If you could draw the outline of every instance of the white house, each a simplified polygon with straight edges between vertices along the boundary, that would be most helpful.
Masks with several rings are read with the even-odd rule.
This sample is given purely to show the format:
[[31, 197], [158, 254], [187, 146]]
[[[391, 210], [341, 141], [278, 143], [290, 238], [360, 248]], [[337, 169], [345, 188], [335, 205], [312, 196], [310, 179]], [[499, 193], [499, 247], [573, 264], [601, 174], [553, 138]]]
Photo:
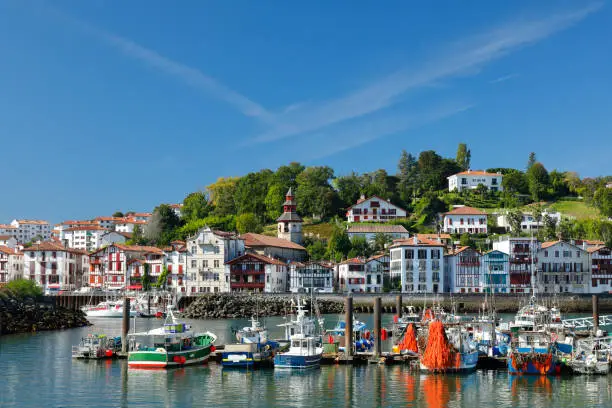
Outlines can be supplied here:
[[535, 274], [537, 252], [539, 248], [539, 242], [533, 238], [523, 237], [502, 237], [497, 241], [493, 241], [493, 250], [498, 250], [508, 255], [508, 267], [509, 287], [510, 293], [531, 293], [531, 279], [532, 273]]
[[59, 244], [46, 241], [39, 244], [35, 244], [30, 247], [23, 250], [24, 258], [24, 266], [23, 277], [34, 281], [45, 290], [74, 290], [80, 288], [83, 283], [83, 277], [87, 274], [88, 262], [87, 252], [75, 249], [66, 248]]
[[491, 191], [503, 191], [502, 183], [503, 175], [499, 173], [489, 173], [485, 171], [472, 170], [468, 170], [450, 176], [448, 177], [449, 191], [455, 191], [453, 190], [462, 191], [476, 188], [481, 184], [488, 188]]
[[[522, 212], [521, 229], [523, 231], [534, 231], [539, 229], [544, 226], [544, 217], [547, 216], [554, 220], [556, 225], [558, 225], [561, 219], [561, 212], [552, 212], [543, 211], [542, 216], [538, 222], [532, 214], [528, 212]], [[508, 231], [511, 229], [509, 218], [507, 214], [499, 214], [497, 217], [497, 226], [504, 228]]]
[[10, 248], [6, 246], [0, 245], [0, 287], [14, 279], [23, 277], [23, 253], [14, 248]]
[[390, 275], [399, 274], [401, 278], [401, 284], [402, 292], [413, 293], [439, 293], [443, 292], [445, 287], [444, 264], [444, 244], [439, 240], [434, 240], [420, 239], [415, 236], [408, 239], [396, 241], [390, 248]]
[[130, 212], [125, 214], [125, 218], [138, 220], [139, 221], [143, 221], [148, 222], [152, 214], [153, 213], [143, 212], [138, 213], [136, 212]]
[[245, 251], [245, 241], [234, 233], [215, 230], [205, 226], [194, 236], [187, 239], [186, 243], [187, 249], [187, 292], [192, 293], [203, 293], [230, 292], [230, 276], [226, 271], [225, 264], [229, 261], [244, 255]]
[[[383, 284], [383, 271], [378, 268], [378, 262], [373, 262], [369, 265], [367, 260], [363, 258], [353, 258], [342, 262], [338, 265], [339, 283], [340, 290], [344, 292], [355, 293], [375, 293], [382, 292]], [[375, 266], [377, 267], [371, 269], [367, 266]]]
[[129, 233], [133, 233], [136, 225], [138, 225], [142, 230], [147, 223], [147, 221], [135, 219], [136, 218], [124, 218], [115, 222], [115, 230], [118, 232]]
[[537, 282], [539, 290], [545, 293], [589, 293], [590, 283], [589, 258], [589, 253], [581, 247], [563, 241], [543, 242], [537, 254]]
[[124, 218], [122, 217], [103, 216], [99, 216], [94, 219], [94, 220], [97, 224], [104, 228], [111, 230], [115, 230], [115, 224], [124, 220]]
[[168, 273], [167, 280], [167, 287], [171, 290], [177, 293], [186, 293], [186, 287], [187, 255], [188, 251], [187, 250], [186, 243], [182, 241], [172, 241], [169, 247], [163, 249], [165, 256], [165, 262]]
[[447, 280], [447, 288], [450, 293], [480, 293], [484, 284], [481, 273], [482, 255], [476, 250], [467, 246], [462, 246], [444, 256], [445, 272]]
[[231, 292], [255, 292], [278, 293], [286, 292], [288, 285], [288, 266], [283, 261], [254, 253], [248, 253], [226, 263], [226, 273], [230, 278], [230, 288]]
[[15, 237], [19, 243], [26, 243], [32, 241], [34, 238], [39, 237], [41, 241], [49, 240], [51, 236], [51, 226], [47, 221], [41, 220], [12, 220], [11, 226], [15, 227], [14, 234]]
[[14, 248], [17, 246], [17, 242], [16, 238], [12, 235], [0, 235], [0, 246], [5, 246], [10, 248]]
[[610, 248], [604, 245], [597, 245], [585, 248], [589, 255], [589, 260], [591, 276], [590, 293], [612, 293], [612, 252]]
[[84, 250], [88, 252], [94, 251], [102, 246], [102, 236], [108, 232], [108, 230], [97, 225], [88, 226], [68, 228], [62, 231], [61, 235], [63, 236], [62, 242], [65, 242], [67, 247]]
[[487, 234], [487, 214], [475, 208], [464, 206], [459, 206], [448, 212], [443, 214], [443, 231], [450, 234], [461, 234], [465, 233], [472, 234]]
[[333, 293], [334, 289], [334, 280], [335, 270], [334, 265], [322, 262], [309, 262], [303, 263], [297, 262], [289, 263], [289, 291], [293, 293], [310, 293], [311, 289], [318, 293]]
[[407, 211], [393, 204], [389, 201], [377, 196], [372, 196], [366, 199], [364, 195], [360, 197], [356, 204], [348, 208], [346, 214], [348, 222], [385, 222], [401, 218], [405, 218], [407, 214]]
[[381, 234], [386, 236], [391, 241], [397, 239], [405, 239], [409, 237], [409, 232], [401, 225], [379, 224], [359, 224], [348, 226], [347, 231], [349, 238], [359, 237], [363, 237], [369, 242], [374, 242], [376, 235]]

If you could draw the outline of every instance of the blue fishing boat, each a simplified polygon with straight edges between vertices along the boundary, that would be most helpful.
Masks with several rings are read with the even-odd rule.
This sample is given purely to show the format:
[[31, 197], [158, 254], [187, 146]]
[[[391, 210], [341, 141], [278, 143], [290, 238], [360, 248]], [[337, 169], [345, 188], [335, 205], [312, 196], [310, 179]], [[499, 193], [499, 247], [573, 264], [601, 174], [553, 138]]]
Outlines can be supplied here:
[[299, 369], [316, 368], [320, 367], [320, 363], [323, 353], [323, 349], [316, 338], [299, 333], [291, 336], [290, 347], [287, 352], [279, 353], [274, 356], [274, 368], [292, 368]]
[[538, 375], [557, 374], [561, 374], [561, 363], [557, 357], [556, 343], [550, 341], [550, 337], [546, 333], [540, 332], [524, 331], [526, 332], [519, 332], [517, 338], [512, 345], [508, 353], [507, 365], [510, 374], [519, 374]]
[[[356, 351], [368, 351], [374, 348], [374, 335], [367, 330], [367, 325], [353, 317], [353, 331], [354, 347]], [[346, 324], [344, 320], [339, 320], [334, 329], [326, 331], [327, 333], [333, 337], [335, 341], [340, 341], [345, 335]], [[340, 351], [343, 351], [344, 347], [340, 347]]]
[[274, 354], [279, 348], [279, 342], [268, 341], [264, 344], [251, 343], [231, 344], [226, 345], [222, 353], [222, 358], [221, 363], [224, 368], [253, 368], [265, 366], [271, 366], [273, 362]]

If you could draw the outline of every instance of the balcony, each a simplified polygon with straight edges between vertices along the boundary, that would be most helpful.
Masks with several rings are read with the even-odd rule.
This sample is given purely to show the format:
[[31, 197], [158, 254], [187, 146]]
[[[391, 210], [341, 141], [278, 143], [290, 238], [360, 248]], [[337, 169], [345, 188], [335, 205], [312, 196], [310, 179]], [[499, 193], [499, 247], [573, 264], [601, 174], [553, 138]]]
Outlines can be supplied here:
[[241, 270], [235, 270], [230, 271], [230, 275], [233, 276], [252, 275], [265, 275], [265, 271], [264, 270], [260, 270], [250, 269], [245, 270], [239, 269]]
[[231, 282], [230, 285], [231, 289], [251, 288], [262, 289], [266, 286], [264, 282], [251, 282], [247, 283], [239, 282], [241, 283], [235, 282]]

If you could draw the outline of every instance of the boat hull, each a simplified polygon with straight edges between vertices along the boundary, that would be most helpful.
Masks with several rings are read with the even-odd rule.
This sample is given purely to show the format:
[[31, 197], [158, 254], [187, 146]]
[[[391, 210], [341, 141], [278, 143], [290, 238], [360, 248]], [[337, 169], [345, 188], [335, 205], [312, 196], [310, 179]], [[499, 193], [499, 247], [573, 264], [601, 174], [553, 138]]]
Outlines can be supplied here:
[[598, 361], [593, 363], [589, 363], [582, 361], [573, 361], [569, 363], [569, 365], [573, 371], [582, 374], [592, 374], [605, 375], [610, 372], [610, 364], [606, 361]]
[[513, 352], [508, 357], [508, 373], [515, 375], [553, 375], [560, 374], [561, 370], [561, 365], [554, 357], [551, 352], [547, 354], [541, 353], [521, 353]]
[[315, 368], [320, 367], [320, 362], [323, 354], [309, 355], [297, 355], [282, 353], [278, 354], [274, 357], [274, 367], [277, 368], [302, 369], [311, 368]]
[[209, 358], [211, 350], [211, 345], [204, 347], [199, 347], [181, 351], [173, 352], [169, 352], [164, 350], [140, 351], [133, 351], [128, 354], [128, 367], [131, 368], [157, 369], [174, 368], [197, 364], [203, 364], [207, 362]]
[[474, 351], [469, 353], [455, 353], [454, 358], [455, 363], [452, 367], [438, 368], [432, 368], [428, 367], [421, 362], [420, 363], [420, 367], [421, 371], [431, 373], [462, 373], [471, 372], [475, 370], [478, 363], [478, 351]]
[[[85, 315], [88, 317], [94, 317], [115, 318], [123, 318], [123, 310], [84, 310]], [[135, 311], [130, 311], [130, 317], [135, 317], [138, 313]]]
[[222, 366], [225, 368], [253, 368], [268, 364], [271, 365], [272, 361], [272, 357], [270, 353], [264, 354], [266, 353], [236, 352], [222, 352]]

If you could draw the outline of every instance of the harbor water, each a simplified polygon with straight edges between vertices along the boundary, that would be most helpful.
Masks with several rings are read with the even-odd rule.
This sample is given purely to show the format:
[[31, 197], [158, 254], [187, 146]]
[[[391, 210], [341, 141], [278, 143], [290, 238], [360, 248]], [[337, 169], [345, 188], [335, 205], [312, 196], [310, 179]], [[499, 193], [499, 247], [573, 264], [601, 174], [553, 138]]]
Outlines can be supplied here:
[[[78, 329], [0, 337], [0, 407], [196, 407], [267, 407], [274, 406], [297, 407], [401, 407], [405, 406], [452, 407], [604, 407], [612, 407], [612, 376], [514, 377], [503, 371], [479, 371], [464, 375], [427, 375], [412, 371], [406, 365], [327, 366], [302, 372], [268, 369], [249, 371], [225, 370], [214, 362], [203, 365], [163, 371], [127, 369], [126, 361], [119, 360], [93, 361], [72, 361], [71, 346], [90, 333], [120, 334], [121, 319], [91, 319], [95, 326]], [[187, 321], [197, 330], [209, 330], [219, 335], [218, 344], [234, 341], [231, 329], [250, 325], [249, 320]], [[275, 325], [283, 323], [283, 318], [269, 318], [264, 321], [272, 337], [282, 337], [282, 329]], [[159, 326], [161, 322], [155, 319], [137, 319], [136, 330], [143, 330]], [[338, 316], [326, 316], [326, 328], [332, 328], [338, 320]], [[373, 328], [371, 314], [356, 316]], [[392, 315], [383, 315], [383, 327], [391, 326]]]

